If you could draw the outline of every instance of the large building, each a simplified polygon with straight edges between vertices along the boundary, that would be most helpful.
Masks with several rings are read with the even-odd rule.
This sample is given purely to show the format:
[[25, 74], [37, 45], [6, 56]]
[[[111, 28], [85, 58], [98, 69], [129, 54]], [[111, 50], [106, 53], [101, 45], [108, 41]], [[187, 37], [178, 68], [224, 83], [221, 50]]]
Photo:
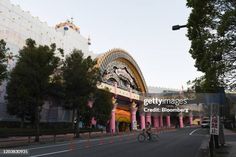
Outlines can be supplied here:
[[[85, 37], [80, 34], [80, 28], [74, 25], [72, 21], [68, 21], [60, 23], [54, 27], [49, 27], [46, 22], [41, 22], [37, 17], [33, 17], [29, 12], [24, 11], [18, 6], [11, 4], [9, 0], [0, 0], [0, 39], [3, 39], [7, 42], [7, 46], [13, 54], [11, 55], [17, 55], [19, 50], [25, 45], [25, 41], [27, 38], [31, 38], [36, 41], [37, 44], [42, 45], [49, 45], [55, 43], [58, 48], [64, 49], [65, 55], [69, 54], [73, 49], [77, 49], [82, 50], [85, 56], [92, 56], [94, 59], [96, 55], [89, 50], [89, 39]], [[51, 106], [48, 102], [44, 106], [42, 114], [43, 114], [42, 119], [44, 121], [68, 121], [70, 118], [69, 112], [65, 111], [61, 107], [57, 107]], [[0, 120], [14, 120], [14, 117], [8, 115], [6, 111], [6, 107], [4, 99], [6, 82], [4, 82], [0, 89]], [[11, 69], [14, 65], [14, 60], [9, 60], [8, 68]]]
[[[29, 12], [25, 12], [18, 6], [12, 5], [9, 0], [0, 0], [0, 38], [5, 40], [13, 55], [17, 55], [18, 51], [23, 47], [27, 38], [31, 38], [35, 40], [37, 44], [45, 45], [49, 45], [52, 43], [56, 43], [57, 47], [64, 49], [66, 55], [70, 53], [73, 49], [81, 49], [86, 56], [92, 56], [92, 58], [96, 58], [98, 63], [97, 66], [99, 67], [102, 74], [102, 82], [98, 88], [107, 88], [114, 94], [113, 103], [113, 109], [111, 115], [111, 120], [109, 121], [110, 131], [114, 132], [119, 131], [124, 131], [128, 129], [144, 128], [147, 121], [151, 122], [155, 128], [156, 127], [171, 126], [171, 118], [169, 114], [164, 115], [162, 114], [150, 114], [141, 112], [143, 104], [143, 96], [149, 91], [139, 66], [129, 53], [121, 49], [112, 49], [100, 55], [96, 55], [89, 50], [90, 40], [80, 34], [80, 28], [71, 21], [68, 21], [60, 23], [54, 27], [50, 27], [45, 23], [42, 22], [36, 17], [31, 16]], [[41, 114], [41, 121], [52, 122], [67, 122], [72, 120], [72, 115], [70, 111], [66, 111], [61, 107], [54, 105], [46, 101]], [[0, 120], [4, 121], [9, 120], [16, 120], [15, 117], [9, 116], [6, 111], [6, 104], [4, 99], [6, 82], [1, 87], [0, 91], [1, 96], [0, 103]], [[14, 65], [14, 61], [8, 65], [10, 69]], [[180, 125], [183, 126], [183, 116], [180, 119]], [[190, 116], [190, 121], [192, 121], [192, 116]]]

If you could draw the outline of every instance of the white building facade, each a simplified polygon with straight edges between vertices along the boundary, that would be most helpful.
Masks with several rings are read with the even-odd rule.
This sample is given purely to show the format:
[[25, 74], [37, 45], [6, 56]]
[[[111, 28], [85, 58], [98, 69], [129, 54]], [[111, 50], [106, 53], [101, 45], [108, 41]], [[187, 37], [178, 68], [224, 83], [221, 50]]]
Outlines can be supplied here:
[[[64, 54], [67, 55], [74, 49], [82, 50], [85, 56], [92, 56], [93, 59], [95, 56], [89, 49], [89, 40], [80, 34], [80, 28], [74, 25], [71, 21], [67, 21], [59, 24], [54, 27], [49, 27], [46, 22], [41, 22], [38, 17], [34, 17], [28, 12], [23, 11], [20, 7], [15, 5], [11, 4], [9, 0], [0, 0], [0, 40], [3, 39], [6, 41], [8, 47], [13, 54], [13, 55], [17, 55], [19, 51], [25, 44], [25, 40], [29, 38], [35, 40], [37, 45], [49, 45], [55, 42], [57, 48], [61, 48], [64, 50]], [[71, 118], [69, 116], [70, 114], [66, 111], [59, 107], [53, 107], [47, 102], [44, 106], [42, 114], [42, 121], [67, 121]], [[6, 109], [6, 104], [4, 98], [5, 94], [6, 82], [4, 82], [0, 88], [0, 120], [14, 120], [15, 118], [7, 114]], [[9, 68], [13, 68], [11, 67], [14, 66], [14, 61], [10, 61]]]

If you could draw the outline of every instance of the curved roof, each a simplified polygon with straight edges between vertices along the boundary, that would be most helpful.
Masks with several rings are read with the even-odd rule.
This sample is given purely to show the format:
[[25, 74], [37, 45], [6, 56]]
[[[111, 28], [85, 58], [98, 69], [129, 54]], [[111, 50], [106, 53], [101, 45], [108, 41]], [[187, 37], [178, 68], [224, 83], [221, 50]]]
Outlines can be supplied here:
[[112, 49], [105, 53], [98, 56], [97, 57], [97, 65], [100, 69], [102, 73], [103, 73], [109, 63], [113, 61], [119, 61], [125, 63], [131, 70], [134, 74], [136, 80], [139, 88], [142, 90], [140, 91], [145, 93], [148, 92], [147, 86], [145, 80], [139, 67], [135, 60], [132, 57], [129, 53], [124, 50], [115, 48], [117, 49]]

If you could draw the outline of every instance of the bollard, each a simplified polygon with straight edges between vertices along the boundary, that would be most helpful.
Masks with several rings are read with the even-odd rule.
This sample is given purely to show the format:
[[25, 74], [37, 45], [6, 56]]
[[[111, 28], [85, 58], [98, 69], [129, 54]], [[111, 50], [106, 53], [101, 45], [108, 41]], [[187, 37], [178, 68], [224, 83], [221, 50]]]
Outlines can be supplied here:
[[32, 137], [28, 136], [28, 144], [32, 143], [31, 142], [31, 138]]
[[136, 138], [136, 134], [135, 133], [137, 132], [133, 131], [133, 138], [135, 139]]
[[54, 143], [56, 143], [56, 134], [54, 134]]
[[85, 147], [86, 148], [90, 148], [91, 147], [90, 143], [90, 139], [89, 136], [86, 142]]
[[104, 143], [104, 142], [103, 138], [100, 138], [99, 143], [99, 145], [103, 145]]
[[119, 140], [122, 141], [123, 133], [121, 132]]
[[114, 143], [113, 135], [113, 131], [111, 134], [111, 138], [109, 143], [111, 144]]
[[71, 137], [69, 147], [70, 150], [75, 150], [76, 148], [76, 146], [73, 140], [73, 137]]

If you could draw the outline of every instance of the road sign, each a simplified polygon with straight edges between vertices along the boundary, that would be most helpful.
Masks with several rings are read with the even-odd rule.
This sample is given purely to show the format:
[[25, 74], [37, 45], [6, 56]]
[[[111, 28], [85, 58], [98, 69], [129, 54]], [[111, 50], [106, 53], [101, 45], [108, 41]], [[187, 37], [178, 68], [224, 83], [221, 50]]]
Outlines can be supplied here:
[[210, 121], [210, 134], [213, 135], [219, 135], [219, 116], [213, 115], [212, 114]]

